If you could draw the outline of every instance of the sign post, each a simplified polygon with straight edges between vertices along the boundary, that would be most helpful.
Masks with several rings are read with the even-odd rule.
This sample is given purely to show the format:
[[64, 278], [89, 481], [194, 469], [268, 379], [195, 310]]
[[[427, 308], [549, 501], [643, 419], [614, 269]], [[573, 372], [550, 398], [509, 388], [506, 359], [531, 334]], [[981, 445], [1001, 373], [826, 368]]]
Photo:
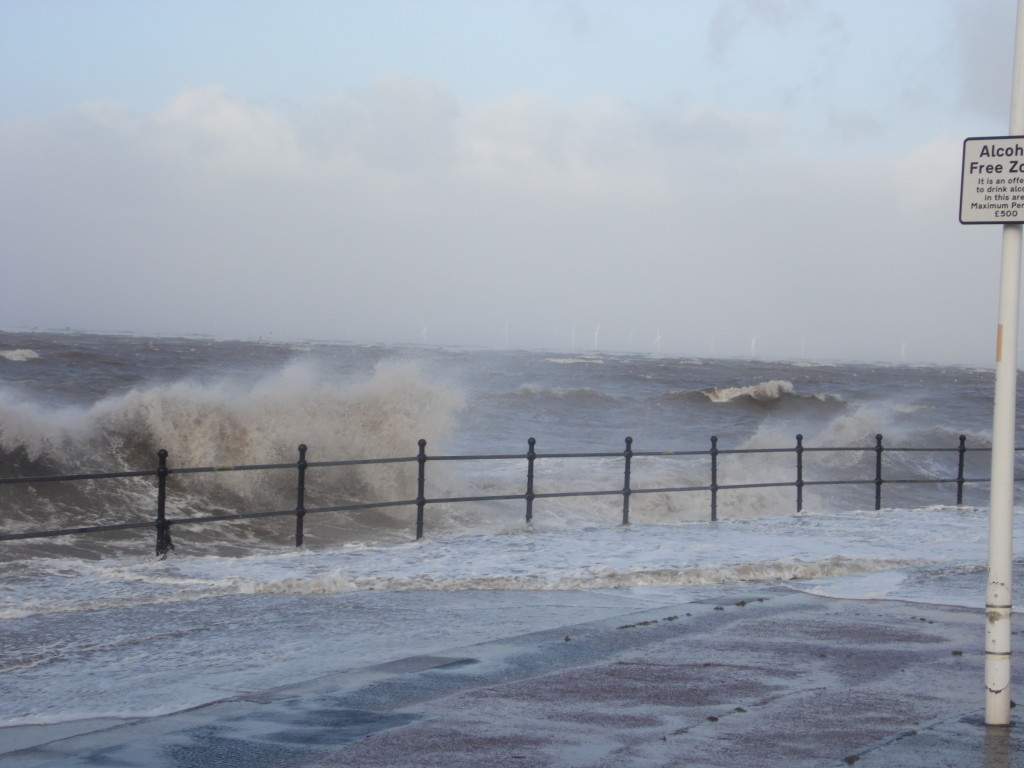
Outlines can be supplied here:
[[967, 139], [964, 143], [960, 220], [964, 224], [998, 223], [1003, 225], [1002, 256], [996, 349], [996, 374], [992, 442], [988, 582], [986, 592], [985, 682], [986, 691], [985, 720], [987, 725], [1010, 725], [1013, 514], [1017, 360], [1022, 227], [1024, 216], [1024, 52], [1024, 0], [1018, 0], [1010, 117], [1010, 137]]

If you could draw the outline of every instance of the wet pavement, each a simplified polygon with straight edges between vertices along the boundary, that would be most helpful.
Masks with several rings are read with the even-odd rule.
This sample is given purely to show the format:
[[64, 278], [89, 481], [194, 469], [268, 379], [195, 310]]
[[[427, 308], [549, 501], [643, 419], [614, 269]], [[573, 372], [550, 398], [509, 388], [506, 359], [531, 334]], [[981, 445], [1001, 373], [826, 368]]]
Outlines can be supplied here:
[[[0, 729], [1, 768], [132, 766], [138, 768], [325, 766], [535, 766], [695, 766], [749, 768], [753, 766], [895, 768], [900, 766], [1024, 768], [1024, 733], [1017, 727], [988, 727], [983, 724], [983, 610], [878, 600], [852, 601], [811, 596], [782, 586], [717, 589], [702, 600], [449, 650], [442, 655], [416, 656], [226, 700], [166, 716], [128, 721], [98, 721]], [[1014, 691], [1019, 690], [1024, 675], [1014, 670]]]

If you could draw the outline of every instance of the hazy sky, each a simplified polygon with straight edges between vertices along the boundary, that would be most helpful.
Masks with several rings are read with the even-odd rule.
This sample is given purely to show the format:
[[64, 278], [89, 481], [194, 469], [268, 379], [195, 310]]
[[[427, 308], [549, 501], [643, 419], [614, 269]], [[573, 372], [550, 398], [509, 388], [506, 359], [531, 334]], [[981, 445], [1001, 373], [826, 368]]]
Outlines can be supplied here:
[[993, 364], [1002, 227], [958, 224], [962, 139], [1007, 133], [1016, 2], [1008, 0], [298, 0], [0, 0], [0, 328], [46, 328], [525, 347], [732, 356]]

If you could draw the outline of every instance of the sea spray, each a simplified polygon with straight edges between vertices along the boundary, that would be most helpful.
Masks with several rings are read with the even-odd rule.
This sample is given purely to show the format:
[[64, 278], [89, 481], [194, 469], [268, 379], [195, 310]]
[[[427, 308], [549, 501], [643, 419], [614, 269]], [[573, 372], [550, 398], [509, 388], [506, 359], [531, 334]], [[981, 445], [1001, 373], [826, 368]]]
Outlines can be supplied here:
[[[943, 452], [884, 454], [884, 505], [954, 502], [958, 434], [967, 434], [969, 477], [985, 477], [992, 373], [968, 369], [683, 359], [639, 355], [567, 354], [320, 343], [279, 343], [60, 334], [0, 334], [0, 349], [32, 349], [39, 357], [26, 362], [0, 358], [0, 476], [155, 469], [157, 449], [167, 448], [170, 468], [281, 463], [282, 470], [170, 475], [166, 510], [173, 519], [295, 509], [298, 444], [307, 444], [309, 462], [394, 458], [402, 461], [382, 466], [312, 467], [306, 475], [307, 508], [415, 498], [417, 439], [427, 439], [427, 498], [524, 494], [527, 438], [536, 437], [535, 493], [532, 525], [539, 532], [621, 522], [624, 438], [631, 435], [633, 451], [659, 454], [633, 458], [630, 520], [636, 524], [683, 523], [710, 519], [710, 438], [717, 435], [718, 518], [792, 514], [796, 508], [796, 434], [804, 434], [804, 512], [874, 506], [874, 434], [884, 433], [886, 447], [934, 445]], [[154, 520], [155, 477], [0, 487], [0, 530], [15, 531]], [[310, 515], [306, 521], [306, 546], [410, 537], [416, 509], [412, 503], [392, 509]], [[174, 527], [175, 540], [189, 553], [289, 546], [293, 520], [277, 518]], [[426, 509], [428, 536], [513, 530], [525, 524], [525, 503], [513, 502], [431, 502]], [[0, 551], [91, 553], [150, 550], [150, 531], [4, 543]], [[505, 461], [436, 461], [443, 453], [512, 455]], [[548, 458], [558, 452], [598, 452], [612, 456], [571, 459]], [[966, 488], [969, 504], [985, 489], [977, 483]], [[566, 496], [579, 491], [613, 492], [602, 496]], [[645, 492], [664, 487], [695, 489], [687, 492]], [[781, 482], [778, 488], [728, 487]], [[831, 480], [858, 481], [849, 485], [813, 485]], [[824, 446], [852, 450], [822, 452]]]
[[[307, 444], [309, 461], [335, 461], [415, 455], [419, 437], [441, 446], [462, 401], [461, 393], [424, 373], [420, 365], [406, 361], [380, 363], [366, 377], [341, 379], [309, 361], [299, 361], [251, 381], [228, 376], [206, 381], [193, 378], [142, 388], [105, 398], [88, 408], [75, 406], [48, 410], [5, 394], [0, 404], [0, 466], [8, 476], [128, 471], [155, 467], [157, 447], [167, 449], [171, 468], [296, 462], [298, 444]], [[3, 530], [40, 529], [152, 519], [155, 509], [151, 478], [128, 478], [75, 484], [0, 487], [0, 502], [4, 502]], [[263, 509], [286, 509], [294, 503], [295, 473], [264, 471], [171, 476], [169, 500], [172, 516], [183, 517]], [[415, 465], [349, 466], [309, 474], [309, 503], [338, 503], [405, 498], [415, 494]], [[225, 535], [223, 526], [216, 532], [189, 534], [195, 539], [251, 541], [250, 531], [239, 525]]]

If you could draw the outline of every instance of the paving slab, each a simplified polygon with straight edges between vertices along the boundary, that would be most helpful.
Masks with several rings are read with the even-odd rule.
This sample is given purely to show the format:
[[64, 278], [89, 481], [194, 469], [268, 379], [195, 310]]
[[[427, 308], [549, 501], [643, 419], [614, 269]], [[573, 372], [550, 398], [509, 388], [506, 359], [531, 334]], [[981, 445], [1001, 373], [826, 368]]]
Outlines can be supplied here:
[[[819, 597], [777, 585], [721, 589], [702, 600], [459, 648], [438, 655], [410, 657], [213, 703], [175, 714], [123, 722], [97, 721], [86, 724], [0, 730], [0, 767], [8, 768], [133, 766], [137, 768], [325, 766], [445, 766], [583, 766], [627, 768], [652, 766], [873, 768], [907, 766], [1024, 767], [1024, 738], [1018, 728], [983, 725], [983, 610], [881, 600], [843, 600]], [[1015, 691], [1024, 679], [1015, 669]]]

